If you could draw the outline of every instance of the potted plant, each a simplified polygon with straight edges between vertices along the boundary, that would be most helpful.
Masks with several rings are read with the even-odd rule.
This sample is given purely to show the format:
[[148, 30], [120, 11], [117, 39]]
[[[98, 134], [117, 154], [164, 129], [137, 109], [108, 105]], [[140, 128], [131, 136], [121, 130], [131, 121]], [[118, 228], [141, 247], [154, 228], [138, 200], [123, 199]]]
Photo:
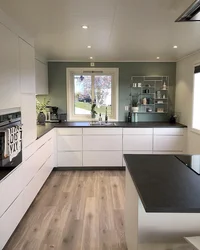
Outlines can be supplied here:
[[45, 124], [46, 118], [45, 114], [43, 113], [46, 111], [46, 107], [47, 107], [50, 101], [51, 100], [46, 100], [46, 98], [44, 98], [43, 102], [40, 102], [37, 98], [36, 101], [36, 106], [37, 118], [38, 124], [43, 125]]
[[138, 102], [137, 100], [133, 99], [132, 100], [132, 110], [135, 114], [136, 113], [139, 111]]
[[94, 120], [96, 117], [96, 115], [97, 113], [95, 109], [96, 105], [94, 102], [91, 107], [91, 116]]

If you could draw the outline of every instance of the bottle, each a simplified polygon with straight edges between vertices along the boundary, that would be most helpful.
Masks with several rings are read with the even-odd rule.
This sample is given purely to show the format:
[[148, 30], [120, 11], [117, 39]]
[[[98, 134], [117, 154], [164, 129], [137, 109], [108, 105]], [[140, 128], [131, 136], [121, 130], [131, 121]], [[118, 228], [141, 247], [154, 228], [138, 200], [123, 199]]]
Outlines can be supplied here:
[[101, 125], [102, 120], [101, 113], [99, 115], [99, 122]]
[[109, 122], [108, 121], [107, 108], [106, 106], [105, 119], [105, 123]]
[[131, 112], [128, 113], [128, 117], [127, 120], [129, 124], [132, 120], [131, 113]]
[[163, 84], [163, 90], [166, 90], [167, 88], [165, 81]]

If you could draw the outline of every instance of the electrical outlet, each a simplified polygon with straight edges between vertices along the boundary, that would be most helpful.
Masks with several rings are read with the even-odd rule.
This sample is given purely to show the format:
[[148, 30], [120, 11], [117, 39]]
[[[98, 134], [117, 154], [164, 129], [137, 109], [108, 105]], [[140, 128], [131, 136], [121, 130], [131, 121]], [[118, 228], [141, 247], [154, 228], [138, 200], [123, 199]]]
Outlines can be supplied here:
[[129, 107], [127, 106], [125, 106], [125, 111], [128, 111], [129, 109]]
[[92, 62], [91, 64], [90, 62], [90, 66], [93, 67], [95, 66], [95, 63]]

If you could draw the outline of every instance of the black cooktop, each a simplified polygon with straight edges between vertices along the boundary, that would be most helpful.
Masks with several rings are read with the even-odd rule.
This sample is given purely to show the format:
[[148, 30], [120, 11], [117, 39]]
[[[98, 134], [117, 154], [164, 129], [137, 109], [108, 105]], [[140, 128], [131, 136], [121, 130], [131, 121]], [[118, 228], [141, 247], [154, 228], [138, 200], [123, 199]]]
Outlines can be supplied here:
[[177, 158], [189, 168], [195, 172], [196, 174], [200, 175], [200, 155], [176, 155], [176, 159]]

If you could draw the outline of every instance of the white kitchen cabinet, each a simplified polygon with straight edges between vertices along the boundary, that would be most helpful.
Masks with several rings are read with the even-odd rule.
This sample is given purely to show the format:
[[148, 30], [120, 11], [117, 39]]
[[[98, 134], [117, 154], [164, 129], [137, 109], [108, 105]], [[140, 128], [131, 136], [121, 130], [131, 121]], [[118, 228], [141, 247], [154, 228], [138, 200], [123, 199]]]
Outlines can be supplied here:
[[122, 133], [122, 128], [114, 128], [116, 127], [111, 128], [107, 128], [103, 127], [104, 128], [83, 128], [83, 135], [121, 135]]
[[54, 166], [54, 150], [53, 152], [54, 145], [53, 141], [54, 139], [54, 135], [52, 131], [51, 131], [45, 135], [41, 138], [37, 140], [29, 146], [30, 150], [27, 148], [26, 160], [9, 174], [5, 179], [0, 181], [0, 200], [1, 204], [0, 209], [0, 249], [2, 249], [32, 202], [40, 189], [48, 177], [52, 170]]
[[47, 95], [49, 94], [48, 81], [48, 68], [47, 64], [44, 63], [36, 59], [35, 60], [35, 64], [36, 80], [36, 95]]
[[0, 109], [8, 109], [18, 107], [20, 107], [20, 86], [19, 63], [19, 48], [18, 37], [8, 29], [0, 23], [0, 78]]
[[123, 138], [123, 150], [126, 151], [124, 150], [143, 151], [152, 151], [153, 145], [153, 139], [152, 135], [124, 135]]
[[156, 151], [169, 151], [175, 152], [173, 151], [178, 151], [182, 152], [184, 149], [184, 137], [182, 136], [177, 136], [171, 135], [173, 136], [167, 135], [169, 136], [163, 135], [156, 135], [158, 136], [154, 136], [154, 145], [153, 150]]
[[114, 167], [118, 166], [122, 166], [122, 151], [83, 151], [83, 166], [88, 166], [93, 167], [97, 166], [101, 167], [106, 166], [110, 166]]
[[154, 135], [163, 135], [167, 136], [168, 135], [177, 135], [175, 136], [181, 135], [179, 136], [184, 135], [184, 128], [154, 128]]
[[[23, 129], [23, 148], [27, 147], [29, 145], [36, 140], [37, 135], [36, 118], [36, 98], [34, 94], [21, 94], [21, 110]], [[28, 106], [27, 104], [28, 102]]]
[[77, 152], [73, 151], [71, 152], [58, 152], [58, 167], [77, 167], [82, 166], [82, 151]]
[[116, 150], [122, 150], [122, 136], [120, 135], [91, 135], [89, 136], [83, 136], [83, 149], [84, 151], [91, 150], [91, 151], [98, 150], [111, 150], [109, 151]]
[[59, 151], [77, 151], [82, 150], [82, 136], [78, 136], [80, 135], [76, 136], [58, 136], [57, 140], [58, 150]]
[[82, 128], [59, 128], [55, 129], [57, 130], [57, 135], [81, 135], [82, 137]]
[[49, 157], [45, 163], [40, 169], [35, 176], [16, 199], [12, 204], [0, 218], [0, 249], [4, 249], [3, 248], [12, 234], [22, 218], [26, 212], [37, 194], [41, 188], [51, 172], [51, 168], [50, 167], [53, 161], [52, 162], [52, 157]]
[[35, 79], [35, 53], [34, 48], [23, 40], [19, 38], [19, 43], [20, 63], [20, 73], [21, 93], [23, 94], [36, 94]]
[[153, 133], [153, 128], [123, 128], [123, 135], [152, 135]]

